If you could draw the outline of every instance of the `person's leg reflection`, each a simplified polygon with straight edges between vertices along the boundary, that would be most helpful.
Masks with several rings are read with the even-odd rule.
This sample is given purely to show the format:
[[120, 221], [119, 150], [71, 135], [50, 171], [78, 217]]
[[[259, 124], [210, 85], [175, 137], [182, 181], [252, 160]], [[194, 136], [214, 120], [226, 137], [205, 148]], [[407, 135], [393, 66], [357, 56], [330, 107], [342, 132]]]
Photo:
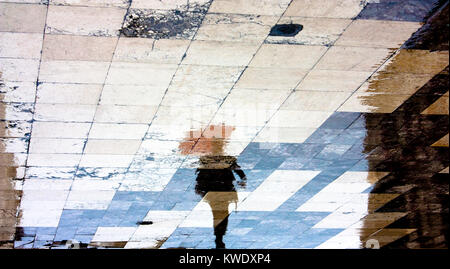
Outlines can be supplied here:
[[[225, 218], [221, 219], [222, 220], [218, 219], [217, 220], [219, 223], [216, 224], [216, 216], [214, 216], [214, 229], [214, 234], [216, 238], [215, 240], [216, 248], [225, 248], [225, 244], [223, 241], [223, 237], [225, 234], [227, 229], [228, 223], [228, 212], [225, 214], [227, 214]], [[213, 215], [214, 215], [214, 211], [213, 210]]]
[[213, 216], [213, 223], [215, 239], [216, 248], [225, 248], [225, 243], [223, 242], [223, 238], [226, 233], [228, 224], [229, 210], [229, 206], [233, 203], [237, 203], [237, 193], [234, 188], [230, 191], [218, 192], [208, 192], [205, 198], [211, 208]]

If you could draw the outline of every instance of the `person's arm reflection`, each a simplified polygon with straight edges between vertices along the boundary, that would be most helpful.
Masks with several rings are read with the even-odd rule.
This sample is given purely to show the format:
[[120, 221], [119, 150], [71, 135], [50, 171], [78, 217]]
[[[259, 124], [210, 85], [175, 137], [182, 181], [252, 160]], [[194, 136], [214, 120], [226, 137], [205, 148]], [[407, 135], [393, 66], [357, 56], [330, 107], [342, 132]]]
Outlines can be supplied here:
[[242, 187], [245, 188], [246, 186], [246, 182], [247, 178], [245, 174], [241, 168], [237, 163], [235, 160], [230, 168], [239, 176], [240, 180], [237, 181], [237, 184]]

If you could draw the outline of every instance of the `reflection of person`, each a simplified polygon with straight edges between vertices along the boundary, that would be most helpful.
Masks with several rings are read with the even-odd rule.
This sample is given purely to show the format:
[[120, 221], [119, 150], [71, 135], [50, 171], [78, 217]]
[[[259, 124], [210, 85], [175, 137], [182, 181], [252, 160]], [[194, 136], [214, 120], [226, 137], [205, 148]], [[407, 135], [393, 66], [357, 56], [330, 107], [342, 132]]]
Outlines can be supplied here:
[[200, 167], [196, 170], [197, 176], [195, 189], [196, 193], [202, 196], [204, 200], [210, 205], [213, 215], [213, 220], [216, 248], [226, 248], [222, 238], [225, 235], [228, 223], [229, 205], [233, 203], [237, 204], [238, 198], [236, 190], [233, 182], [235, 179], [233, 172], [234, 171], [239, 177], [238, 185], [245, 186], [246, 177], [244, 173], [236, 162], [236, 158], [231, 156], [204, 156], [200, 158]]
[[235, 178], [233, 172], [239, 176], [238, 184], [245, 188], [246, 177], [244, 173], [240, 168], [235, 157], [229, 156], [226, 152], [226, 146], [234, 127], [223, 125], [213, 125], [201, 130], [195, 131], [190, 131], [188, 136], [179, 144], [180, 153], [186, 155], [195, 155], [199, 156], [199, 166], [196, 171], [197, 176], [195, 189], [196, 193], [202, 196], [203, 200], [210, 205], [213, 215], [213, 220], [216, 248], [226, 248], [223, 239], [227, 228], [229, 211], [228, 208], [233, 203], [237, 204], [238, 200], [238, 196], [234, 184]]

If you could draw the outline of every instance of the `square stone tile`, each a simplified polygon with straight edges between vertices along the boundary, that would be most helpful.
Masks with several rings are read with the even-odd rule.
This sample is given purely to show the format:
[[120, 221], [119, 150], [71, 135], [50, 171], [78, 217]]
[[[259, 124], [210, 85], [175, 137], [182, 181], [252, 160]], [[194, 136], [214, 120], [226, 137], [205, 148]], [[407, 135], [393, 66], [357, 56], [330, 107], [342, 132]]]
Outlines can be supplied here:
[[295, 91], [283, 104], [280, 109], [283, 110], [313, 111], [335, 111], [352, 93], [346, 92], [334, 92], [312, 91]]
[[358, 15], [360, 11], [364, 8], [364, 4], [358, 0], [293, 0], [286, 11], [285, 16], [317, 17], [338, 18], [347, 18], [351, 19]]
[[122, 155], [102, 154], [83, 154], [80, 161], [80, 167], [124, 167], [124, 168], [128, 167], [131, 163], [134, 157], [134, 155]]
[[104, 83], [107, 73], [109, 66], [108, 62], [77, 61], [42, 61], [40, 67], [39, 80], [43, 82], [72, 83], [87, 83], [100, 84]]
[[131, 177], [138, 178], [139, 176], [139, 170], [148, 169], [175, 169], [179, 168], [183, 161], [184, 156], [179, 156], [172, 154], [156, 154], [152, 153], [144, 155], [141, 154], [142, 150], [139, 150], [137, 157], [133, 161], [133, 162], [130, 166], [130, 170], [132, 170], [133, 176]]
[[[160, 124], [161, 121], [156, 118], [154, 122], [150, 126], [148, 131], [145, 137], [150, 139], [171, 140], [176, 140], [180, 141], [184, 139], [189, 136], [189, 132], [191, 128], [190, 124], [177, 124], [179, 123], [173, 124]], [[198, 124], [201, 129], [201, 124]]]
[[120, 37], [116, 50], [114, 53], [114, 61], [129, 62], [137, 62], [161, 64], [179, 64], [190, 43], [188, 40], [157, 39], [159, 40], [145, 38], [136, 38]]
[[303, 91], [303, 90], [310, 91], [329, 91], [352, 92], [356, 90], [360, 87], [362, 83], [368, 79], [371, 74], [370, 72], [348, 71], [326, 70], [318, 70], [314, 69], [310, 72], [309, 72], [296, 89]]
[[90, 127], [91, 123], [81, 123], [59, 122], [46, 122], [34, 121], [33, 124], [33, 135], [32, 133], [33, 138], [41, 137], [48, 138], [86, 138], [88, 134]]
[[23, 190], [44, 190], [42, 191], [48, 190], [69, 191], [72, 184], [72, 181], [68, 180], [56, 180], [41, 179], [43, 180], [35, 179], [30, 179], [25, 181], [23, 186]]
[[31, 210], [25, 211], [22, 217], [19, 222], [20, 227], [57, 227], [62, 213], [62, 209], [53, 210], [50, 209], [46, 210]]
[[274, 0], [215, 0], [211, 5], [208, 11], [210, 13], [225, 13], [246, 14], [267, 15], [278, 16], [282, 14], [288, 6], [290, 1], [288, 0], [272, 1]]
[[0, 31], [11, 32], [34, 33], [43, 33], [46, 19], [46, 11], [47, 7], [44, 5], [27, 4], [5, 3], [0, 3], [0, 17], [2, 18], [2, 22], [0, 26]]
[[39, 60], [35, 59], [20, 59], [0, 58], [0, 71], [2, 78], [2, 80], [7, 81], [36, 82], [39, 66]]
[[94, 191], [101, 190], [117, 190], [120, 184], [120, 183], [115, 181], [101, 180], [90, 180], [83, 179], [79, 180], [76, 180], [72, 183], [71, 190], [76, 190], [74, 191], [83, 190], [89, 191], [90, 190]]
[[134, 227], [98, 227], [98, 228], [92, 240], [92, 242], [111, 242], [128, 241], [136, 230], [138, 228]]
[[125, 0], [49, 0], [51, 5], [52, 4], [57, 5], [80, 6], [84, 6], [101, 7], [114, 7], [127, 8], [129, 4], [129, 1]]
[[179, 147], [180, 143], [179, 141], [166, 141], [154, 139], [145, 139], [140, 146], [139, 150], [139, 154], [147, 154], [151, 153], [156, 155], [165, 155], [165, 154], [169, 155], [173, 153], [176, 153], [180, 151]]
[[42, 34], [38, 33], [18, 33], [0, 32], [0, 57], [15, 58], [38, 59], [40, 58], [40, 53], [42, 45]]
[[207, 95], [199, 93], [194, 93], [187, 91], [178, 91], [172, 90], [177, 88], [173, 87], [167, 92], [161, 104], [162, 105], [168, 107], [187, 107], [200, 108], [208, 107], [213, 110], [218, 108], [220, 104], [223, 100], [224, 96], [215, 96], [212, 94]]
[[[241, 154], [251, 141], [249, 138], [248, 140], [240, 141], [229, 141], [225, 146], [224, 152], [226, 156], [238, 156]], [[192, 167], [190, 168], [195, 168], [196, 166]]]
[[354, 228], [358, 228], [351, 225], [357, 222], [365, 216], [366, 214], [358, 212], [359, 213], [345, 213], [337, 211], [334, 211], [326, 217], [319, 222], [314, 225], [313, 228], [324, 229], [343, 229], [351, 227]]
[[331, 70], [354, 71], [363, 71], [370, 72], [374, 71], [384, 63], [394, 52], [392, 49], [384, 48], [356, 47], [346, 46], [332, 46], [320, 60], [314, 69], [323, 70]]
[[106, 62], [111, 61], [118, 38], [110, 37], [85, 36], [65, 35], [59, 35], [47, 34], [44, 39], [42, 59], [46, 61], [58, 60], [77, 61], [101, 61]]
[[157, 106], [141, 106], [119, 105], [98, 105], [94, 120], [95, 122], [110, 123], [150, 123], [157, 109]]
[[288, 44], [311, 45], [317, 45], [328, 46], [334, 43], [344, 30], [351, 22], [351, 20], [347, 19], [324, 18], [294, 17], [282, 17], [277, 24], [299, 24], [303, 26], [302, 30], [297, 35], [293, 37], [272, 36], [268, 36], [265, 42], [267, 43], [280, 44]]
[[33, 137], [30, 141], [29, 152], [32, 153], [78, 153], [82, 153], [85, 141], [84, 139], [66, 139], [44, 138], [35, 138]]
[[130, 140], [108, 139], [89, 139], [86, 144], [85, 148], [84, 153], [89, 154], [120, 154], [131, 155], [135, 154], [138, 150], [142, 140]]
[[55, 177], [59, 179], [70, 179], [70, 180], [74, 178], [76, 170], [76, 167], [35, 167], [28, 166], [26, 170], [26, 174], [25, 178], [28, 179], [49, 179], [54, 181]]
[[267, 125], [269, 127], [295, 127], [314, 128], [318, 128], [333, 112], [319, 111], [308, 111], [286, 110], [278, 110], [275, 114], [270, 120]]
[[281, 90], [294, 89], [301, 80], [307, 73], [304, 69], [282, 69], [262, 68], [258, 68], [248, 67], [244, 72], [236, 84], [236, 88], [259, 89], [279, 89]]
[[183, 64], [208, 65], [231, 66], [246, 66], [260, 45], [258, 44], [230, 42], [214, 41], [193, 41], [190, 46], [186, 54], [186, 58], [183, 60]]
[[217, 112], [212, 121], [212, 124], [219, 125], [223, 123], [229, 126], [264, 126], [270, 117], [270, 116], [274, 114], [275, 110], [269, 110], [262, 108], [263, 109], [241, 108], [232, 108], [230, 109], [221, 107]]
[[257, 126], [236, 126], [227, 139], [229, 141], [249, 142], [250, 141], [254, 138], [261, 129], [261, 127]]
[[243, 108], [261, 110], [261, 109], [274, 110], [278, 109], [282, 103], [288, 96], [291, 90], [260, 90], [236, 88], [233, 88], [231, 92], [227, 97], [221, 107], [228, 109], [238, 109]]
[[324, 46], [291, 45], [279, 44], [263, 44], [251, 62], [249, 66], [254, 67], [279, 68], [296, 68], [306, 70], [311, 69], [314, 65], [325, 52], [327, 48]]
[[106, 84], [119, 85], [145, 85], [151, 87], [168, 86], [177, 68], [177, 65], [168, 65], [140, 63], [112, 62], [106, 81]]
[[141, 105], [154, 106], [159, 105], [161, 101], [166, 90], [166, 86], [155, 87], [140, 85], [105, 85], [102, 92], [100, 104], [105, 105]]
[[67, 104], [35, 104], [35, 119], [42, 121], [52, 121], [75, 122], [90, 122], [93, 120], [96, 107], [95, 105], [89, 105]]
[[[341, 183], [333, 182], [325, 187], [325, 188], [321, 190], [321, 192], [326, 193], [360, 193], [362, 192], [371, 186], [371, 184], [366, 182], [367, 183], [354, 183], [356, 182], [350, 183]], [[358, 207], [362, 207], [362, 210], [366, 211], [367, 210], [367, 206], [363, 204], [361, 205], [355, 205]]]
[[[389, 21], [375, 20], [354, 20], [338, 40], [335, 45], [344, 46], [373, 47], [386, 48], [399, 48], [414, 32], [420, 28], [420, 23], [412, 22]], [[385, 30], [389, 28], [389, 32]]]
[[29, 154], [28, 157], [27, 165], [30, 166], [36, 166], [57, 167], [72, 167], [77, 166], [80, 160], [81, 154]]
[[118, 36], [124, 17], [126, 9], [111, 7], [100, 8], [98, 7], [66, 6], [60, 6], [50, 5], [48, 9], [46, 28], [45, 32], [51, 34], [67, 34], [80, 35], [103, 36]]
[[238, 78], [243, 70], [243, 67], [231, 66], [216, 66], [194, 65], [180, 65], [180, 66], [175, 75], [171, 84], [170, 89], [171, 90], [186, 92], [199, 93], [209, 95], [212, 91], [214, 96], [226, 94], [231, 88]]
[[148, 226], [139, 226], [129, 242], [127, 244], [124, 248], [145, 249], [158, 248], [159, 244], [164, 238], [168, 238], [176, 228], [179, 222], [174, 224], [170, 222], [166, 222], [158, 223]]
[[190, 130], [191, 128], [194, 129], [205, 126], [210, 120], [213, 114], [216, 112], [217, 108], [209, 106], [197, 107], [162, 106], [161, 106], [157, 112], [156, 117], [152, 123], [159, 125], [167, 125], [178, 126], [181, 130], [186, 132]]
[[107, 208], [115, 194], [115, 190], [93, 190], [89, 191], [83, 190], [78, 190], [76, 191], [72, 191], [70, 192], [64, 209], [92, 209], [103, 210], [107, 209]]
[[279, 17], [273, 16], [245, 15], [235, 14], [207, 14], [203, 20], [202, 24], [196, 34], [195, 40], [224, 41], [230, 41], [252, 43], [261, 43], [267, 36], [270, 31], [271, 27], [275, 24]]
[[36, 103], [59, 104], [81, 104], [94, 105], [99, 102], [100, 94], [102, 91], [102, 84], [76, 84], [54, 83], [42, 83], [38, 86]]
[[[316, 249], [360, 249], [365, 247], [363, 242], [362, 241], [362, 235], [357, 234], [355, 235], [344, 235], [338, 234], [338, 235], [330, 239], [316, 247]], [[378, 229], [369, 229], [370, 231], [375, 230], [372, 233], [376, 231]], [[345, 229], [344, 232], [348, 230], [350, 229]]]
[[316, 128], [289, 127], [269, 127], [265, 126], [258, 134], [255, 138], [253, 142], [260, 142], [283, 143], [302, 143], [311, 135], [316, 131]]
[[177, 169], [153, 169], [141, 170], [136, 171], [131, 171], [127, 176], [121, 185], [119, 191], [162, 191], [169, 182], [172, 177], [175, 173]]
[[321, 202], [323, 203], [315, 202], [307, 202], [303, 204], [295, 211], [302, 212], [332, 212], [339, 208], [339, 207], [343, 205], [340, 204], [334, 203], [329, 203]]
[[148, 130], [148, 125], [144, 124], [120, 124], [98, 123], [94, 123], [91, 130], [89, 134], [89, 138], [96, 139], [142, 139], [145, 135], [147, 128]]

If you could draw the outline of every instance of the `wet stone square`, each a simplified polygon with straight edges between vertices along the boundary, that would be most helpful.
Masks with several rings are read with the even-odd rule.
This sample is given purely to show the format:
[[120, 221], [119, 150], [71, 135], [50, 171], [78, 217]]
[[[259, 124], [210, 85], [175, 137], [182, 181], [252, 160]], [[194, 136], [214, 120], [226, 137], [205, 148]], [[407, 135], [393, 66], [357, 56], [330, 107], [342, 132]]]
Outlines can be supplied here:
[[448, 249], [449, 148], [449, 71], [448, 0], [313, 0], [4, 0], [0, 0], [0, 249], [70, 249], [74, 248], [179, 249], [354, 249], [371, 248], [394, 249]]

